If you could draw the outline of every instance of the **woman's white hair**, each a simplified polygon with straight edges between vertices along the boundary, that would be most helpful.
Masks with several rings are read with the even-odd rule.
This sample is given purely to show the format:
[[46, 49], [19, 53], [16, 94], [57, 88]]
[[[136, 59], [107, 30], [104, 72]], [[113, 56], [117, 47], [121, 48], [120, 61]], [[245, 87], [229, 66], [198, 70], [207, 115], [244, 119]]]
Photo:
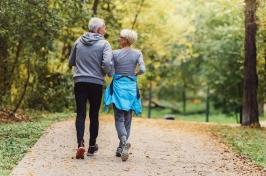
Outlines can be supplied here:
[[103, 27], [104, 25], [105, 27], [105, 23], [103, 19], [95, 17], [94, 17], [90, 19], [88, 26], [89, 31], [92, 32], [97, 32], [99, 28]]
[[120, 32], [120, 36], [127, 39], [127, 40], [130, 45], [134, 44], [137, 40], [138, 37], [137, 32], [134, 31], [129, 29], [124, 29]]

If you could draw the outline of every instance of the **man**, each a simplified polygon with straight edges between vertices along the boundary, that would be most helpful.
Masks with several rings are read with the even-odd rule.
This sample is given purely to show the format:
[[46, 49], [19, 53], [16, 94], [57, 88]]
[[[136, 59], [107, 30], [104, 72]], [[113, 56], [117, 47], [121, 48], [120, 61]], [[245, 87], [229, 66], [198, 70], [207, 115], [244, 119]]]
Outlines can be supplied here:
[[89, 31], [79, 38], [77, 40], [73, 45], [69, 59], [69, 65], [74, 67], [74, 80], [75, 84], [74, 88], [77, 112], [76, 121], [75, 123], [76, 127], [78, 147], [76, 154], [76, 159], [84, 159], [85, 148], [84, 147], [84, 134], [86, 114], [86, 105], [88, 100], [90, 106], [89, 110], [90, 126], [90, 133], [89, 146], [87, 155], [89, 156], [94, 154], [98, 149], [98, 145], [96, 144], [96, 140], [98, 135], [99, 123], [99, 111], [101, 103], [104, 80], [105, 74], [111, 73], [112, 69], [112, 49], [108, 41], [103, 38], [106, 32], [106, 27], [103, 19], [97, 18], [92, 18], [89, 22], [88, 27]]

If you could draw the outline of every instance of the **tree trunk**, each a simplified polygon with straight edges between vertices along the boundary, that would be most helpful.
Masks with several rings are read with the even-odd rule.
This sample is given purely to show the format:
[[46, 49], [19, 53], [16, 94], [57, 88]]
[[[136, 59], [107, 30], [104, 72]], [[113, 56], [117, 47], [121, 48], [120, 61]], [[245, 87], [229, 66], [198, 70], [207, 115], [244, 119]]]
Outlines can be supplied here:
[[[242, 124], [242, 108], [243, 110], [242, 105], [242, 101], [241, 103], [237, 109], [239, 116], [239, 123]], [[239, 96], [240, 100], [242, 96], [243, 98], [242, 92], [243, 94], [242, 90], [243, 92], [242, 84], [243, 86], [243, 81], [240, 81], [242, 82], [238, 84], [238, 88]]]
[[21, 53], [23, 48], [22, 47], [22, 41], [19, 41], [16, 47], [16, 52], [13, 64], [10, 71], [9, 75], [9, 79], [8, 88], [10, 88], [13, 82], [14, 78], [14, 73], [16, 69], [18, 66], [19, 56], [20, 58], [20, 53]]
[[241, 105], [239, 108], [239, 121], [241, 125], [243, 121], [243, 112], [242, 114], [243, 110], [243, 106]]
[[12, 110], [12, 115], [15, 115], [16, 112], [20, 106], [25, 96], [25, 95], [28, 85], [30, 77], [30, 60], [28, 57], [27, 64], [27, 76], [23, 89], [22, 93], [18, 101], [18, 102], [15, 107], [13, 111]]
[[97, 12], [99, 1], [100, 0], [94, 0], [92, 10], [93, 13], [92, 14], [93, 17], [97, 16]]
[[144, 5], [144, 1], [146, 0], [140, 0], [140, 4], [136, 12], [134, 19], [132, 23], [132, 27], [131, 27], [133, 30], [137, 22], [138, 17], [142, 7]]
[[4, 38], [0, 38], [0, 71], [0, 106], [2, 106], [3, 102], [3, 97], [7, 95], [9, 90], [7, 84], [8, 86], [8, 49], [7, 42]]
[[258, 78], [256, 68], [256, 59], [257, 55], [256, 50], [256, 33], [257, 29], [256, 20], [256, 11], [257, 5], [256, 0], [245, 0], [246, 5], [245, 8], [245, 50], [244, 73], [244, 79], [243, 102], [243, 114], [242, 125], [249, 126], [259, 126], [258, 107], [257, 98]]

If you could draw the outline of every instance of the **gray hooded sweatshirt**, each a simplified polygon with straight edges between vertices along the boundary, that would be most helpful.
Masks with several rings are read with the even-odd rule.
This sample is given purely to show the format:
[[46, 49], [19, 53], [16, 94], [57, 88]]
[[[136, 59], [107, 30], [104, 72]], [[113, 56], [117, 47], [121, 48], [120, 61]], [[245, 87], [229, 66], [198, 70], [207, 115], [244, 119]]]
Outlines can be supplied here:
[[112, 71], [112, 49], [110, 45], [107, 40], [105, 40], [103, 36], [97, 33], [92, 33], [88, 32], [79, 38], [73, 45], [69, 59], [69, 65], [74, 66], [74, 79], [75, 83], [78, 82], [85, 82], [103, 85], [104, 83], [104, 76]]

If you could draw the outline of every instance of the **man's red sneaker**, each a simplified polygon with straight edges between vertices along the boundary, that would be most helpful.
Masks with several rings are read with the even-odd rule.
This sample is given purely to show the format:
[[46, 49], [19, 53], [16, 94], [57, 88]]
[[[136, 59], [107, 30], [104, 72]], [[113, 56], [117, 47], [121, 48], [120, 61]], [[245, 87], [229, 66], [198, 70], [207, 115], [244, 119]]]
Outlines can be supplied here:
[[83, 147], [79, 147], [76, 152], [76, 159], [84, 159], [85, 148]]

